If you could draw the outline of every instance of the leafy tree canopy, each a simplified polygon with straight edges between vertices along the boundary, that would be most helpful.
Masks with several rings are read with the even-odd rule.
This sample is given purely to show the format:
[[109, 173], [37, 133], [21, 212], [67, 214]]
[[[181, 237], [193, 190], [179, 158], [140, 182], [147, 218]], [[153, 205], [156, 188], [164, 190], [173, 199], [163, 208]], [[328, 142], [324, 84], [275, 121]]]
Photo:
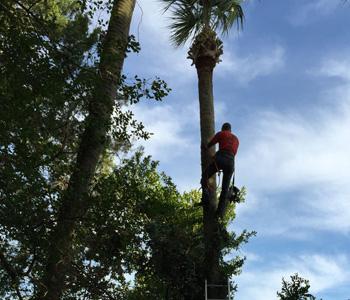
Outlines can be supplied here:
[[[104, 35], [105, 23], [98, 19], [97, 28], [91, 29], [91, 21], [98, 9], [109, 7], [111, 1], [19, 1], [5, 0], [0, 3], [0, 227], [0, 298], [5, 299], [31, 299], [35, 296], [45, 269], [49, 246], [49, 237], [57, 222], [57, 211], [68, 182], [76, 156], [90, 97], [98, 73], [97, 68], [100, 57], [99, 48]], [[118, 90], [107, 149], [101, 161], [86, 201], [92, 201], [87, 214], [78, 218], [79, 227], [74, 236], [74, 261], [67, 275], [67, 284], [63, 299], [169, 299], [195, 299], [195, 295], [203, 295], [203, 250], [201, 212], [193, 207], [193, 203], [199, 201], [200, 196], [197, 191], [180, 194], [168, 176], [157, 171], [157, 163], [139, 153], [128, 159], [116, 164], [115, 153], [128, 149], [134, 138], [148, 138], [149, 134], [142, 124], [134, 120], [131, 110], [122, 109], [121, 105], [132, 105], [143, 99], [161, 100], [170, 91], [165, 82], [158, 78], [151, 81], [135, 76], [130, 78], [123, 74]], [[229, 251], [239, 248], [252, 234], [245, 231], [239, 235], [229, 234], [215, 242], [222, 243], [221, 265], [226, 275], [239, 274], [244, 258], [238, 256], [229, 261], [223, 259]], [[129, 42], [128, 52], [140, 51], [139, 45], [131, 35]], [[233, 208], [225, 220], [226, 225], [234, 215]]]
[[308, 280], [300, 277], [297, 273], [291, 276], [290, 275], [291, 280], [290, 282], [285, 280], [283, 277], [282, 282], [282, 288], [281, 292], [277, 292], [278, 299], [283, 300], [316, 300], [316, 297], [309, 293], [310, 285]]
[[[57, 209], [67, 184], [77, 153], [77, 149], [87, 113], [87, 107], [98, 72], [97, 68], [99, 61], [99, 45], [104, 36], [104, 29], [102, 25], [91, 30], [91, 15], [82, 4], [74, 0], [56, 1], [5, 1], [0, 2], [0, 192], [0, 237], [1, 291], [4, 297], [19, 296], [33, 293], [33, 288], [41, 284], [36, 279], [41, 277], [48, 247], [48, 237], [56, 223]], [[135, 104], [143, 98], [161, 100], [170, 91], [165, 82], [159, 79], [151, 81], [136, 77], [122, 76], [118, 91], [109, 139], [108, 153], [128, 147], [132, 138], [149, 138], [142, 124], [134, 120], [131, 110], [121, 109], [121, 104]], [[131, 35], [128, 51], [139, 51], [139, 45]]]

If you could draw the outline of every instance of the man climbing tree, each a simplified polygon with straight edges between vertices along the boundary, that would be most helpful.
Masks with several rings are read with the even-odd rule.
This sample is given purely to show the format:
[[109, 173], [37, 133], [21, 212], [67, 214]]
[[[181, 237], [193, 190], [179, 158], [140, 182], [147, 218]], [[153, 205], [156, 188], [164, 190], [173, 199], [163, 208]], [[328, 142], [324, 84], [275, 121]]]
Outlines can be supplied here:
[[[198, 92], [201, 142], [207, 142], [209, 137], [215, 133], [214, 124], [215, 124], [214, 111], [213, 82], [213, 74], [215, 67], [220, 61], [220, 57], [223, 53], [223, 43], [217, 36], [217, 32], [228, 33], [231, 27], [235, 24], [239, 27], [243, 24], [244, 14], [241, 6], [242, 0], [219, 1], [205, 0], [160, 0], [164, 4], [165, 10], [170, 10], [172, 24], [169, 26], [171, 31], [171, 39], [174, 44], [178, 46], [185, 44], [186, 41], [192, 40], [190, 49], [188, 53], [188, 57], [196, 67], [198, 79]], [[217, 206], [217, 200], [216, 193], [209, 192], [208, 202], [203, 204], [203, 235], [205, 248], [203, 264], [204, 266], [204, 275], [210, 283], [221, 283], [227, 281], [227, 277], [224, 271], [221, 267], [222, 255], [222, 244], [214, 242], [222, 237], [226, 232], [219, 230], [220, 225], [216, 216]], [[210, 162], [211, 151], [201, 151], [201, 166], [203, 174]], [[219, 290], [207, 295], [211, 298], [225, 298], [228, 292]], [[216, 188], [216, 182], [210, 179], [208, 184], [214, 191]]]
[[217, 143], [219, 143], [219, 151], [215, 155], [212, 161], [202, 174], [201, 183], [203, 191], [203, 197], [202, 202], [205, 202], [207, 197], [209, 188], [208, 183], [208, 179], [216, 173], [222, 170], [223, 172], [222, 186], [217, 212], [217, 216], [222, 217], [225, 209], [227, 198], [232, 195], [228, 195], [229, 187], [231, 178], [234, 172], [235, 166], [235, 156], [237, 153], [239, 142], [238, 138], [231, 132], [231, 127], [230, 123], [224, 123], [220, 132], [216, 133], [216, 135], [212, 138], [208, 144], [202, 144], [202, 148], [206, 150], [213, 146]]

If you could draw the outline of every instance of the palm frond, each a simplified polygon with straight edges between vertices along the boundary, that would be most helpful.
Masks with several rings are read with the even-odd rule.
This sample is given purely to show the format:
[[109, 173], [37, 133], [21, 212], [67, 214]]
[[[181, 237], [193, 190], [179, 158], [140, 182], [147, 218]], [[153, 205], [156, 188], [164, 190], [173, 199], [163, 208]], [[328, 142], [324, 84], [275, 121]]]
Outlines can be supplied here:
[[183, 44], [192, 36], [199, 32], [203, 25], [202, 18], [203, 11], [198, 4], [198, 0], [162, 0], [163, 3], [165, 3], [164, 11], [170, 10], [172, 15], [170, 18], [171, 19], [171, 23], [169, 27], [171, 31], [171, 40], [174, 45], [179, 46]]
[[[171, 15], [170, 19], [172, 24], [169, 27], [171, 31], [171, 40], [174, 45], [179, 46], [184, 44], [189, 39], [194, 36], [202, 30], [205, 22], [204, 17], [204, 12], [203, 1], [197, 0], [160, 0], [164, 5], [164, 12], [170, 11]], [[244, 15], [241, 3], [245, 0], [211, 0], [209, 9], [210, 15], [210, 26], [214, 31], [219, 30], [223, 34], [227, 34], [235, 22], [238, 28], [243, 27]]]
[[178, 1], [176, 0], [161, 0], [161, 3], [162, 1], [165, 5], [164, 6], [164, 12], [165, 12], [174, 4], [176, 4], [174, 3]]
[[216, 5], [212, 9], [212, 26], [215, 31], [220, 30], [222, 34], [227, 34], [235, 22], [237, 25], [237, 29], [243, 26], [244, 17], [244, 13], [241, 4], [244, 0], [217, 0]]

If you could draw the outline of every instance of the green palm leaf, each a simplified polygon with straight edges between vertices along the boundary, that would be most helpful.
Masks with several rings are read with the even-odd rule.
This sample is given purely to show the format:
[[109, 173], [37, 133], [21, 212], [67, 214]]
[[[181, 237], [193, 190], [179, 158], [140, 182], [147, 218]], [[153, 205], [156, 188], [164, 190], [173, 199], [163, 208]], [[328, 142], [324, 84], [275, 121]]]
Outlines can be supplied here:
[[185, 43], [189, 38], [197, 33], [203, 26], [202, 22], [203, 16], [202, 18], [203, 11], [200, 7], [197, 0], [161, 0], [166, 4], [164, 11], [170, 10], [172, 15], [170, 18], [172, 23], [169, 26], [171, 33], [171, 40], [174, 45], [179, 46]]
[[212, 26], [215, 31], [220, 30], [222, 34], [227, 34], [235, 22], [238, 28], [243, 27], [244, 15], [243, 10], [240, 4], [241, 4], [242, 0], [238, 0], [234, 1], [230, 0], [221, 0], [217, 1], [217, 5], [212, 8]]
[[[189, 39], [195, 36], [203, 29], [205, 22], [204, 9], [202, 0], [159, 0], [164, 3], [164, 11], [171, 11], [171, 24], [169, 27], [171, 31], [171, 41], [177, 46], [184, 44]], [[241, 4], [244, 0], [209, 0], [209, 7], [205, 8], [209, 10], [210, 26], [214, 31], [219, 30], [223, 34], [227, 34], [232, 26], [236, 23], [238, 28], [243, 25], [244, 16]]]

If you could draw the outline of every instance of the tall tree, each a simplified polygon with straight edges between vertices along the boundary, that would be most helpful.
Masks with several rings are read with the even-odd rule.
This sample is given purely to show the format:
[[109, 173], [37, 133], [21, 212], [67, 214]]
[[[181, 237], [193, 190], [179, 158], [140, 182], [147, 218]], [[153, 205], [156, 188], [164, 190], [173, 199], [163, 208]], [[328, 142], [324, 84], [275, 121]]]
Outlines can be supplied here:
[[[200, 120], [201, 142], [206, 144], [215, 132], [215, 123], [213, 93], [213, 71], [216, 65], [220, 61], [220, 57], [223, 52], [223, 46], [221, 40], [217, 37], [216, 30], [220, 30], [223, 33], [227, 33], [235, 22], [240, 26], [243, 21], [243, 11], [241, 7], [241, 0], [160, 0], [166, 4], [165, 10], [171, 9], [172, 15], [172, 23], [170, 26], [172, 42], [177, 46], [183, 45], [188, 40], [192, 37], [194, 37], [192, 44], [188, 53], [188, 57], [196, 67], [198, 78]], [[208, 201], [204, 201], [203, 213], [206, 277], [210, 282], [226, 282], [220, 269], [221, 246], [220, 239], [224, 233], [215, 214], [217, 208], [216, 185], [215, 178], [209, 182], [210, 190]], [[214, 148], [210, 152], [204, 151], [201, 152], [201, 167], [203, 172], [208, 165], [214, 153]]]
[[90, 183], [101, 155], [106, 145], [107, 135], [110, 128], [112, 115], [117, 89], [120, 79], [128, 43], [130, 25], [135, 4], [135, 0], [115, 0], [112, 7], [110, 19], [106, 35], [102, 44], [99, 68], [99, 75], [96, 79], [95, 87], [89, 105], [89, 109], [84, 132], [80, 143], [75, 167], [71, 176], [58, 214], [57, 225], [51, 236], [47, 268], [43, 278], [44, 286], [39, 294], [38, 299], [53, 300], [59, 300], [63, 291], [66, 274], [71, 261], [72, 240], [78, 221], [86, 213], [88, 206], [87, 196]]
[[296, 273], [296, 274], [290, 276], [291, 280], [290, 282], [285, 280], [286, 279], [282, 278], [282, 288], [280, 292], [277, 292], [278, 299], [281, 300], [316, 300], [316, 297], [309, 293], [310, 285], [309, 280], [302, 278]]
[[[81, 123], [78, 119], [86, 114], [86, 103], [81, 96], [83, 92], [90, 96], [89, 80], [84, 79], [90, 69], [78, 70], [76, 66], [82, 64], [84, 54], [96, 43], [97, 37], [95, 31], [89, 36], [87, 19], [70, 13], [70, 22], [67, 14], [77, 9], [76, 2], [67, 0], [58, 5], [53, 1], [48, 1], [44, 4], [36, 1], [2, 1], [0, 5], [1, 10], [0, 21], [1, 32], [0, 45], [0, 115], [1, 122], [0, 139], [1, 143], [0, 156], [0, 193], [1, 235], [0, 239], [1, 265], [11, 266], [12, 282], [10, 287], [15, 286], [19, 300], [21, 282], [29, 291], [28, 280], [25, 285], [22, 277], [31, 278], [38, 256], [45, 257], [45, 247], [40, 241], [48, 235], [53, 219], [49, 216], [56, 208], [53, 204], [54, 199], [58, 197], [59, 187], [53, 183], [64, 182], [57, 176], [68, 171], [73, 152], [77, 150], [75, 134], [81, 134]], [[55, 40], [59, 38], [60, 50], [55, 47], [58, 43], [51, 43], [50, 39]], [[65, 59], [69, 49], [74, 49], [74, 55], [70, 55], [69, 59]], [[62, 51], [62, 45], [69, 45]]]
[[[116, 100], [132, 95], [132, 100], [136, 102], [141, 94], [125, 83], [125, 77], [121, 77], [121, 71], [127, 47], [138, 48], [129, 38], [129, 27], [135, 1], [112, 1], [110, 23], [105, 35], [100, 31], [101, 45], [97, 44], [98, 30], [89, 35], [89, 20], [80, 9], [79, 2], [70, 0], [58, 1], [5, 1], [0, 2], [0, 67], [1, 127], [0, 167], [1, 227], [0, 263], [13, 278], [11, 285], [19, 287], [23, 277], [32, 278], [41, 288], [40, 297], [54, 299], [59, 298], [71, 259], [72, 239], [78, 223], [87, 208], [87, 191], [101, 155], [111, 135], [112, 112], [115, 107], [113, 131], [119, 130], [119, 142], [125, 132], [125, 124], [130, 122], [130, 115], [121, 113]], [[46, 269], [36, 273], [35, 279], [30, 274], [38, 263], [38, 255], [42, 263], [47, 265]], [[100, 57], [98, 70], [90, 58]], [[157, 90], [160, 86], [157, 81], [151, 90]], [[31, 230], [38, 231], [34, 242]], [[144, 84], [137, 78], [137, 87]], [[42, 245], [40, 238], [47, 240]], [[118, 87], [120, 93], [116, 98]]]

